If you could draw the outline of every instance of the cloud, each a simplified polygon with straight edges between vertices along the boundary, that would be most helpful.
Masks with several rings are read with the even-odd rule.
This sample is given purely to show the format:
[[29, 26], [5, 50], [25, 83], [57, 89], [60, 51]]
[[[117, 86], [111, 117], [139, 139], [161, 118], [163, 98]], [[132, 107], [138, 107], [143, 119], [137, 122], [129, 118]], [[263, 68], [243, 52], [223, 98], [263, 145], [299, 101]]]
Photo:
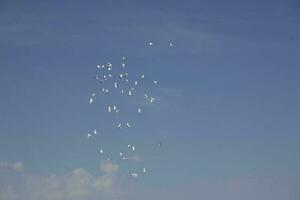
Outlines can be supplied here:
[[3, 200], [15, 200], [19, 197], [17, 195], [11, 186], [7, 186], [6, 188], [0, 189], [0, 199]]
[[[99, 167], [100, 171], [100, 175], [94, 175], [83, 168], [76, 168], [62, 175], [50, 174], [51, 175], [34, 174], [25, 172], [20, 174], [19, 172], [24, 171], [24, 167], [22, 162], [17, 162], [12, 164], [5, 162], [1, 162], [0, 169], [13, 169], [17, 177], [18, 178], [14, 181], [13, 188], [0, 180], [0, 200], [41, 200], [39, 199], [47, 200], [80, 200], [108, 199], [114, 198], [120, 193], [118, 185], [119, 179], [118, 175], [119, 166], [115, 163], [106, 161], [101, 163]], [[5, 171], [3, 171], [5, 175]]]
[[23, 163], [21, 162], [17, 162], [13, 164], [12, 167], [16, 172], [22, 172], [24, 169]]
[[10, 171], [21, 172], [24, 170], [24, 165], [23, 163], [19, 161], [14, 163], [8, 162], [2, 162], [4, 161], [0, 162], [0, 172]]
[[116, 173], [118, 171], [119, 167], [117, 164], [105, 161], [106, 162], [102, 162], [100, 166], [100, 170], [105, 173], [108, 174]]

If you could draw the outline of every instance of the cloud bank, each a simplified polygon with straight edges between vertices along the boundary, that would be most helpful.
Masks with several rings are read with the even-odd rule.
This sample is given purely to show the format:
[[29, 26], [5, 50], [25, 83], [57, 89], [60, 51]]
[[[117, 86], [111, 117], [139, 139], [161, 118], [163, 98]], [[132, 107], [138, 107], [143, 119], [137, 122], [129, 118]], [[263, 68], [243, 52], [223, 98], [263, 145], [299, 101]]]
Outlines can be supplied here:
[[[45, 175], [31, 174], [25, 172], [21, 174], [20, 172], [24, 171], [24, 166], [22, 162], [11, 163], [3, 162], [0, 165], [1, 173], [5, 173], [9, 170], [16, 175], [15, 176], [19, 184], [9, 185], [2, 181], [0, 181], [0, 199], [3, 200], [78, 200], [109, 199], [116, 199], [120, 194], [119, 179], [118, 174], [119, 166], [114, 163], [105, 161], [100, 164], [99, 169], [100, 175], [96, 176], [90, 173], [85, 168], [76, 168], [62, 175]], [[10, 180], [6, 181], [10, 183]]]

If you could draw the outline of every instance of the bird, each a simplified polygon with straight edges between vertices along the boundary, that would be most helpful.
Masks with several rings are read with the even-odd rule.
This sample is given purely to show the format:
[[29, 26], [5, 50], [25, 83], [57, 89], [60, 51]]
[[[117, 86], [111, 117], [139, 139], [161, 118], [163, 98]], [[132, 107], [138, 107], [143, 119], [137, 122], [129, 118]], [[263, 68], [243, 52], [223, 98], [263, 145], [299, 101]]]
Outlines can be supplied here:
[[139, 83], [136, 81], [135, 80], [134, 85], [137, 85]]
[[142, 170], [142, 171], [145, 175], [146, 172], [146, 170], [145, 166]]
[[138, 174], [136, 173], [131, 173], [131, 176], [135, 178], [139, 177], [138, 176]]
[[130, 123], [127, 122], [126, 125], [129, 129], [130, 128], [132, 127]]
[[132, 96], [132, 91], [130, 89], [128, 92], [129, 97], [130, 96]]
[[149, 46], [153, 46], [153, 42], [149, 42], [149, 44], [148, 42]]
[[87, 134], [87, 139], [88, 139], [93, 136], [91, 134]]
[[135, 151], [135, 146], [132, 146], [132, 151]]
[[150, 97], [150, 102], [152, 103], [155, 99], [156, 98]]
[[147, 100], [148, 96], [148, 95], [146, 94], [144, 95]]
[[141, 113], [141, 109], [139, 107], [138, 109], [138, 113]]
[[169, 44], [170, 48], [171, 47], [174, 45], [171, 41]]
[[90, 104], [94, 102], [95, 100], [92, 98], [91, 97], [89, 102]]
[[97, 130], [95, 129], [94, 131], [94, 135], [97, 135]]
[[122, 67], [124, 68], [126, 64], [124, 63], [122, 63]]
[[120, 122], [117, 127], [118, 128], [120, 129], [122, 126], [122, 124]]
[[118, 86], [117, 82], [115, 82], [114, 85], [115, 88], [119, 87]]
[[122, 60], [126, 60], [126, 57], [124, 56], [123, 55]]
[[145, 75], [143, 73], [141, 76], [141, 79], [144, 79]]
[[105, 93], [108, 94], [109, 90], [107, 89], [106, 88]]
[[123, 79], [123, 75], [122, 72], [119, 76], [120, 79]]
[[112, 112], [111, 106], [108, 106], [108, 112]]
[[159, 82], [155, 80], [153, 81], [155, 85], [156, 84]]
[[102, 154], [104, 153], [103, 149], [100, 149], [99, 153], [100, 151], [100, 154]]

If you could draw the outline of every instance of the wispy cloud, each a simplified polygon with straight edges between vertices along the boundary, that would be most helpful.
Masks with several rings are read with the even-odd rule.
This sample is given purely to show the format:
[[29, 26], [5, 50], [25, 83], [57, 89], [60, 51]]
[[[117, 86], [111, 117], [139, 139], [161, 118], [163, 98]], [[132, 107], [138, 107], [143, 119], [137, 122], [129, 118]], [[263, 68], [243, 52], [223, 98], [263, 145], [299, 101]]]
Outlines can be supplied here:
[[21, 172], [24, 170], [24, 166], [22, 162], [19, 161], [14, 163], [10, 162], [6, 162], [2, 161], [1, 163], [0, 161], [0, 172], [10, 171]]
[[[23, 163], [19, 162], [11, 164], [6, 162], [1, 162], [1, 169], [13, 169], [15, 174], [21, 174], [18, 172], [23, 171], [22, 175], [18, 176], [16, 182], [11, 185], [7, 185], [4, 181], [0, 181], [0, 200], [37, 200], [41, 199], [48, 200], [76, 200], [97, 199], [101, 197], [102, 199], [113, 198], [120, 193], [118, 185], [119, 180], [118, 173], [119, 167], [117, 164], [106, 161], [101, 163], [99, 167], [100, 171], [100, 175], [94, 175], [83, 168], [77, 168], [70, 171], [65, 174], [59, 175], [54, 174], [46, 175], [28, 173], [24, 170]], [[2, 170], [2, 174], [6, 172]]]

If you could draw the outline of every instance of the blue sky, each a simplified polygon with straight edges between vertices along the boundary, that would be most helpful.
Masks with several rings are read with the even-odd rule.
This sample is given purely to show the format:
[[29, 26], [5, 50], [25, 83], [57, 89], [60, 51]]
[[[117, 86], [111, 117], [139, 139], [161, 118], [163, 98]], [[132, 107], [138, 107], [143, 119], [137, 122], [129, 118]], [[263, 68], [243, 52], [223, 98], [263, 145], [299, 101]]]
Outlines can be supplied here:
[[[214, 0], [190, 1], [43, 1], [4, 1], [0, 3], [0, 190], [1, 199], [47, 199], [51, 200], [88, 199], [170, 199], [242, 199], [274, 200], [279, 199], [299, 199], [300, 136], [299, 131], [300, 109], [299, 78], [300, 36], [299, 18], [300, 4], [297, 0], [227, 1]], [[129, 73], [138, 74], [145, 73], [148, 80], [144, 90], [152, 90], [157, 99], [154, 105], [145, 105], [145, 111], [134, 129], [121, 134], [109, 126], [111, 120], [103, 109], [103, 105], [112, 99], [96, 102], [94, 106], [88, 104], [90, 94], [98, 88], [94, 78], [97, 63], [118, 63], [123, 55], [127, 57]], [[98, 154], [99, 144], [115, 154], [129, 142], [136, 144], [140, 156], [132, 166], [116, 161], [104, 162]], [[134, 181], [128, 174], [131, 167], [148, 166], [149, 174]], [[104, 132], [102, 136], [90, 141], [86, 141], [86, 134], [96, 128]], [[153, 88], [150, 82], [151, 78], [159, 80], [158, 87]], [[129, 107], [138, 103], [127, 99], [123, 103]], [[163, 141], [163, 150], [157, 150], [156, 143]], [[146, 44], [150, 41], [155, 43], [152, 49]], [[170, 40], [176, 45], [172, 48], [168, 46]], [[136, 117], [129, 113], [130, 118]]]

